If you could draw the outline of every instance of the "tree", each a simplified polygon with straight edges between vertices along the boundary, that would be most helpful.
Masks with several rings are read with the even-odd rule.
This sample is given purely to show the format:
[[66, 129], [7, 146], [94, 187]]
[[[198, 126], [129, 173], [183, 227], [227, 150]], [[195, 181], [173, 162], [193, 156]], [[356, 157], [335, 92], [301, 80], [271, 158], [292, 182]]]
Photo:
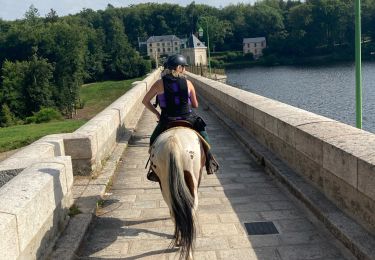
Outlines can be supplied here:
[[48, 22], [53, 23], [58, 21], [58, 17], [57, 13], [54, 9], [50, 9], [50, 11], [46, 16], [46, 22]]

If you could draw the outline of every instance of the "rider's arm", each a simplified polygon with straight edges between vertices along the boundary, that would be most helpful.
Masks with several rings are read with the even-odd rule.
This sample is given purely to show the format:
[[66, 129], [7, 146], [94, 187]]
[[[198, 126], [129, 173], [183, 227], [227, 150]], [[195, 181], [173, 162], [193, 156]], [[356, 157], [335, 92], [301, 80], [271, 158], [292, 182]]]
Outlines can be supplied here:
[[148, 109], [157, 116], [158, 119], [160, 119], [160, 114], [156, 109], [151, 103], [151, 101], [158, 93], [160, 89], [161, 80], [158, 80], [150, 89], [146, 94], [142, 102], [145, 106]]
[[188, 87], [190, 91], [190, 96], [191, 104], [193, 108], [198, 108], [198, 103], [196, 95], [195, 89], [192, 83], [188, 80], [187, 83], [188, 83]]

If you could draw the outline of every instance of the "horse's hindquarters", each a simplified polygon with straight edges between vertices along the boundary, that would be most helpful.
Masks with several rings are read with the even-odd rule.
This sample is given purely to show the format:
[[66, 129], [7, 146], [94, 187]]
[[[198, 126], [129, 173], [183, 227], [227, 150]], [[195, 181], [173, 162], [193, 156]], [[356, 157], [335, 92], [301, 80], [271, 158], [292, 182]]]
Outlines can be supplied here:
[[204, 160], [203, 149], [198, 136], [192, 129], [178, 127], [169, 130], [161, 134], [154, 143], [151, 150], [151, 160], [155, 173], [159, 176], [163, 196], [169, 208], [175, 223], [175, 238], [180, 240], [182, 257], [190, 258], [193, 243], [195, 236], [194, 212], [198, 205], [198, 201], [197, 190], [202, 168], [202, 160]]

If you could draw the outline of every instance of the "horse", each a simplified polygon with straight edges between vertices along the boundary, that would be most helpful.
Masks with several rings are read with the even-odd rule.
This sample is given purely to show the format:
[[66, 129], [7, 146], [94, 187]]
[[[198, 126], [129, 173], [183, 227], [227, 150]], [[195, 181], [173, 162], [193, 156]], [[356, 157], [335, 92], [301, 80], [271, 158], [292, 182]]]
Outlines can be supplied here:
[[202, 174], [202, 169], [205, 164], [204, 142], [194, 130], [186, 127], [175, 127], [167, 130], [158, 137], [150, 149], [150, 155], [151, 167], [159, 178], [159, 183], [163, 197], [169, 208], [171, 217], [175, 224], [174, 239], [172, 246], [180, 246], [180, 258], [192, 259], [192, 254], [196, 231], [195, 222], [195, 212], [198, 206], [198, 189]]

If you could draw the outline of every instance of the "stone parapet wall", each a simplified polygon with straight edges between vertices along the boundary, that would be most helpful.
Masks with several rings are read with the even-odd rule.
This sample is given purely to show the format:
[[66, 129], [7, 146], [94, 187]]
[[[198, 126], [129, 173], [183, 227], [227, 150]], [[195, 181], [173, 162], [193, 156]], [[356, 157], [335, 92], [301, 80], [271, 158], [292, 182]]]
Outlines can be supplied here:
[[0, 233], [2, 237], [0, 243], [1, 259], [43, 259], [50, 251], [60, 233], [64, 229], [69, 218], [68, 214], [69, 208], [73, 203], [72, 196], [73, 176], [78, 174], [89, 175], [102, 166], [102, 162], [110, 155], [121, 135], [130, 134], [135, 126], [143, 111], [144, 107], [141, 102], [146, 92], [160, 76], [160, 69], [150, 74], [142, 81], [135, 82], [134, 87], [87, 123], [73, 133], [52, 135], [46, 136], [19, 150], [4, 160], [0, 162]]
[[156, 70], [148, 76], [142, 81], [135, 82], [135, 86], [126, 93], [80, 128], [70, 134], [65, 135], [64, 140], [64, 145], [66, 154], [72, 156], [74, 175], [90, 175], [102, 166], [102, 162], [110, 155], [119, 137], [124, 134], [132, 132], [144, 108], [141, 102], [146, 92], [151, 86], [160, 76], [160, 70]]
[[299, 109], [277, 101], [267, 98], [215, 81], [203, 77], [188, 73], [190, 79], [196, 87], [198, 93], [218, 108], [227, 116], [241, 126], [259, 142], [285, 162], [295, 171], [315, 186], [340, 208], [374, 234], [375, 228], [375, 134], [370, 133], [325, 117]]
[[73, 172], [70, 157], [64, 156], [59, 156], [54, 158], [43, 160], [28, 167], [7, 183], [0, 190], [0, 233], [3, 237], [0, 241], [0, 249], [2, 253], [2, 259], [42, 259], [54, 244], [56, 237], [61, 231], [61, 227], [65, 226], [68, 219], [67, 214], [72, 203]]

